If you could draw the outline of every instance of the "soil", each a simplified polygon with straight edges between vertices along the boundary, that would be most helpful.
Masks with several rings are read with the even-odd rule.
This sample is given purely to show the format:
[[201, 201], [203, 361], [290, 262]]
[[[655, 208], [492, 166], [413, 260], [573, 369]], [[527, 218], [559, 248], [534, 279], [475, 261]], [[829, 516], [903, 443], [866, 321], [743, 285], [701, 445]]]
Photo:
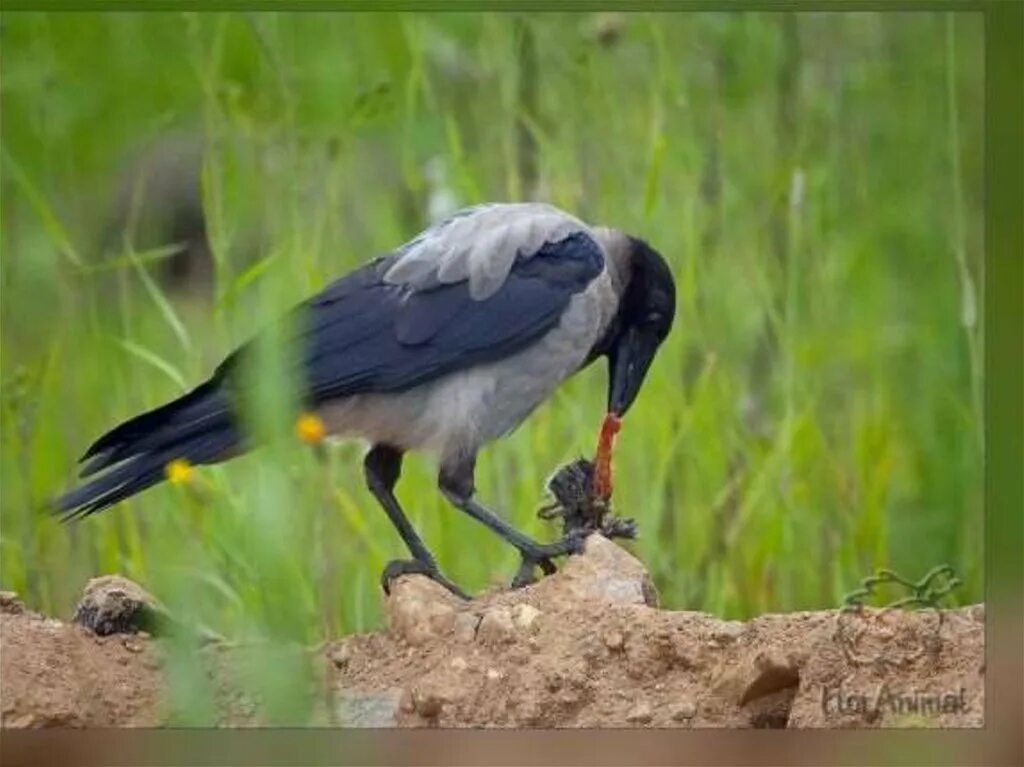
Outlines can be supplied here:
[[[584, 555], [571, 557], [557, 574], [515, 591], [493, 591], [465, 603], [421, 575], [404, 576], [393, 583], [386, 601], [387, 629], [352, 637], [312, 650], [321, 659], [333, 709], [325, 720], [349, 726], [474, 727], [981, 727], [984, 723], [984, 606], [918, 611], [803, 612], [761, 616], [748, 622], [724, 621], [704, 613], [662, 610], [645, 569], [624, 549], [597, 534], [588, 537]], [[0, 686], [3, 727], [76, 726], [154, 726], [163, 722], [162, 641], [105, 608], [103, 627], [129, 631], [101, 636], [89, 627], [34, 615], [8, 593], [0, 597]], [[259, 708], [230, 688], [230, 646], [212, 643], [207, 648], [210, 672], [218, 681], [222, 725], [260, 725]], [[124, 605], [135, 615], [146, 616], [144, 592], [120, 578], [89, 582], [89, 604]], [[109, 588], [123, 596], [104, 597]]]

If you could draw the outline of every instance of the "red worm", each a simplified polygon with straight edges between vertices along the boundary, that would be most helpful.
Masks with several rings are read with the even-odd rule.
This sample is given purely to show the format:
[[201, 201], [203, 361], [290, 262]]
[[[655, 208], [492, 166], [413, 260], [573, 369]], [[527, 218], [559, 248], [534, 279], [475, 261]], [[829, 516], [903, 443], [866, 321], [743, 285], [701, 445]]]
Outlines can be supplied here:
[[596, 467], [593, 488], [595, 497], [606, 501], [610, 499], [613, 490], [612, 483], [612, 453], [615, 437], [621, 428], [621, 418], [609, 412], [602, 422], [595, 460]]

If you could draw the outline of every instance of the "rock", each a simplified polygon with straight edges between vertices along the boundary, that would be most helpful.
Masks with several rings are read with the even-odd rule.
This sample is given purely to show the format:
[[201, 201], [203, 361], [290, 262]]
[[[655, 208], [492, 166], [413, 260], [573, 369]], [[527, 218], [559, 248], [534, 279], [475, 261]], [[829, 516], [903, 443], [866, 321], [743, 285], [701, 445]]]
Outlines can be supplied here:
[[368, 693], [345, 692], [338, 699], [338, 714], [341, 727], [388, 728], [395, 727], [398, 722], [398, 712], [402, 703], [402, 689], [391, 689], [382, 692]]
[[415, 712], [415, 701], [411, 689], [404, 689], [400, 697], [399, 706], [402, 711], [410, 714]]
[[746, 630], [745, 624], [739, 621], [722, 622], [713, 634], [712, 639], [721, 645], [732, 643], [742, 637]]
[[351, 659], [353, 652], [349, 642], [345, 642], [334, 646], [327, 651], [327, 657], [336, 668], [346, 668]]
[[431, 640], [449, 635], [455, 628], [456, 611], [453, 602], [455, 598], [446, 589], [430, 579], [419, 575], [403, 576], [392, 583], [390, 596], [386, 603], [386, 613], [389, 631], [395, 636], [403, 639], [411, 645], [422, 645]]
[[611, 651], [615, 652], [620, 651], [624, 648], [625, 638], [621, 632], [613, 630], [604, 634], [603, 641], [606, 647]]
[[461, 612], [456, 615], [454, 623], [454, 630], [453, 632], [455, 641], [466, 644], [476, 641], [477, 630], [482, 619], [477, 614], [468, 612]]
[[515, 627], [510, 609], [502, 607], [496, 607], [486, 612], [481, 620], [477, 633], [477, 639], [480, 643], [493, 645], [513, 642], [515, 638]]
[[418, 688], [414, 688], [412, 692], [412, 699], [415, 712], [422, 717], [430, 719], [435, 718], [440, 715], [445, 703], [445, 698], [439, 689], [431, 685], [425, 685]]
[[524, 631], [531, 632], [536, 629], [536, 620], [541, 615], [541, 611], [529, 604], [525, 603], [521, 603], [514, 606], [511, 613], [512, 621], [517, 628]]
[[468, 663], [464, 657], [458, 656], [452, 658], [449, 665], [454, 670], [459, 672], [464, 671], [468, 668]]
[[151, 634], [160, 634], [167, 625], [166, 614], [154, 598], [133, 582], [117, 574], [92, 579], [87, 584], [73, 616], [73, 621], [102, 636], [118, 633], [132, 633], [143, 630]]
[[627, 551], [596, 532], [585, 539], [583, 555], [569, 557], [561, 571], [560, 584], [570, 596], [580, 599], [599, 600], [614, 603], [656, 606], [658, 601], [656, 591], [647, 572], [641, 563]]
[[673, 721], [682, 721], [689, 720], [695, 717], [697, 709], [693, 701], [688, 698], [683, 698], [676, 703], [670, 710], [670, 715]]
[[12, 591], [0, 591], [0, 612], [8, 614], [22, 614], [24, 611], [24, 605], [17, 597], [17, 593]]
[[638, 724], [645, 724], [650, 722], [653, 717], [651, 708], [646, 702], [640, 702], [633, 707], [628, 713], [626, 718], [628, 722]]

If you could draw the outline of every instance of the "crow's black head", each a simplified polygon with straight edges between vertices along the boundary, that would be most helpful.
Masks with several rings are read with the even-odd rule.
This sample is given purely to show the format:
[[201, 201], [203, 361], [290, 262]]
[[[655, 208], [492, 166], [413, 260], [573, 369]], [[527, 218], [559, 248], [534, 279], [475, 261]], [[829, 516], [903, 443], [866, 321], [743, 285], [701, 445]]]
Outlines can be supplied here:
[[621, 417], [629, 409], [638, 394], [650, 365], [659, 347], [671, 329], [675, 313], [675, 284], [671, 273], [662, 256], [645, 242], [637, 238], [629, 237], [630, 253], [627, 282], [617, 315], [604, 342], [606, 348], [601, 351], [609, 357], [608, 411]]

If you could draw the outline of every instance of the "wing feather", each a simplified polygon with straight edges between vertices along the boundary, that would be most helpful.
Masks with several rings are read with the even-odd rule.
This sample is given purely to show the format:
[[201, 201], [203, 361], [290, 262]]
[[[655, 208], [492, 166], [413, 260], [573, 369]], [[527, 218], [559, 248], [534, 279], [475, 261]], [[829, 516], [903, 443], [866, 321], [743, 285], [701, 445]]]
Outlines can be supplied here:
[[503, 203], [483, 205], [461, 211], [427, 230], [399, 249], [397, 258], [385, 274], [385, 280], [392, 284], [404, 285], [417, 290], [425, 290], [438, 285], [468, 281], [470, 293], [475, 300], [484, 300], [498, 290], [515, 262], [539, 252], [545, 243], [558, 242], [574, 232], [590, 233], [588, 227], [576, 218], [550, 205], [542, 203]]
[[369, 265], [343, 279], [352, 285], [336, 284], [324, 292], [333, 292], [333, 298], [319, 297], [308, 304], [302, 339], [308, 396], [314, 403], [337, 397], [367, 392], [400, 391], [453, 371], [500, 358], [528, 345], [556, 326], [572, 298], [605, 268], [602, 253], [595, 241], [585, 232], [576, 232], [559, 241], [544, 243], [536, 252], [513, 263], [498, 289], [480, 301], [473, 296], [470, 279], [420, 290], [390, 283], [381, 276], [394, 266], [386, 262]]

